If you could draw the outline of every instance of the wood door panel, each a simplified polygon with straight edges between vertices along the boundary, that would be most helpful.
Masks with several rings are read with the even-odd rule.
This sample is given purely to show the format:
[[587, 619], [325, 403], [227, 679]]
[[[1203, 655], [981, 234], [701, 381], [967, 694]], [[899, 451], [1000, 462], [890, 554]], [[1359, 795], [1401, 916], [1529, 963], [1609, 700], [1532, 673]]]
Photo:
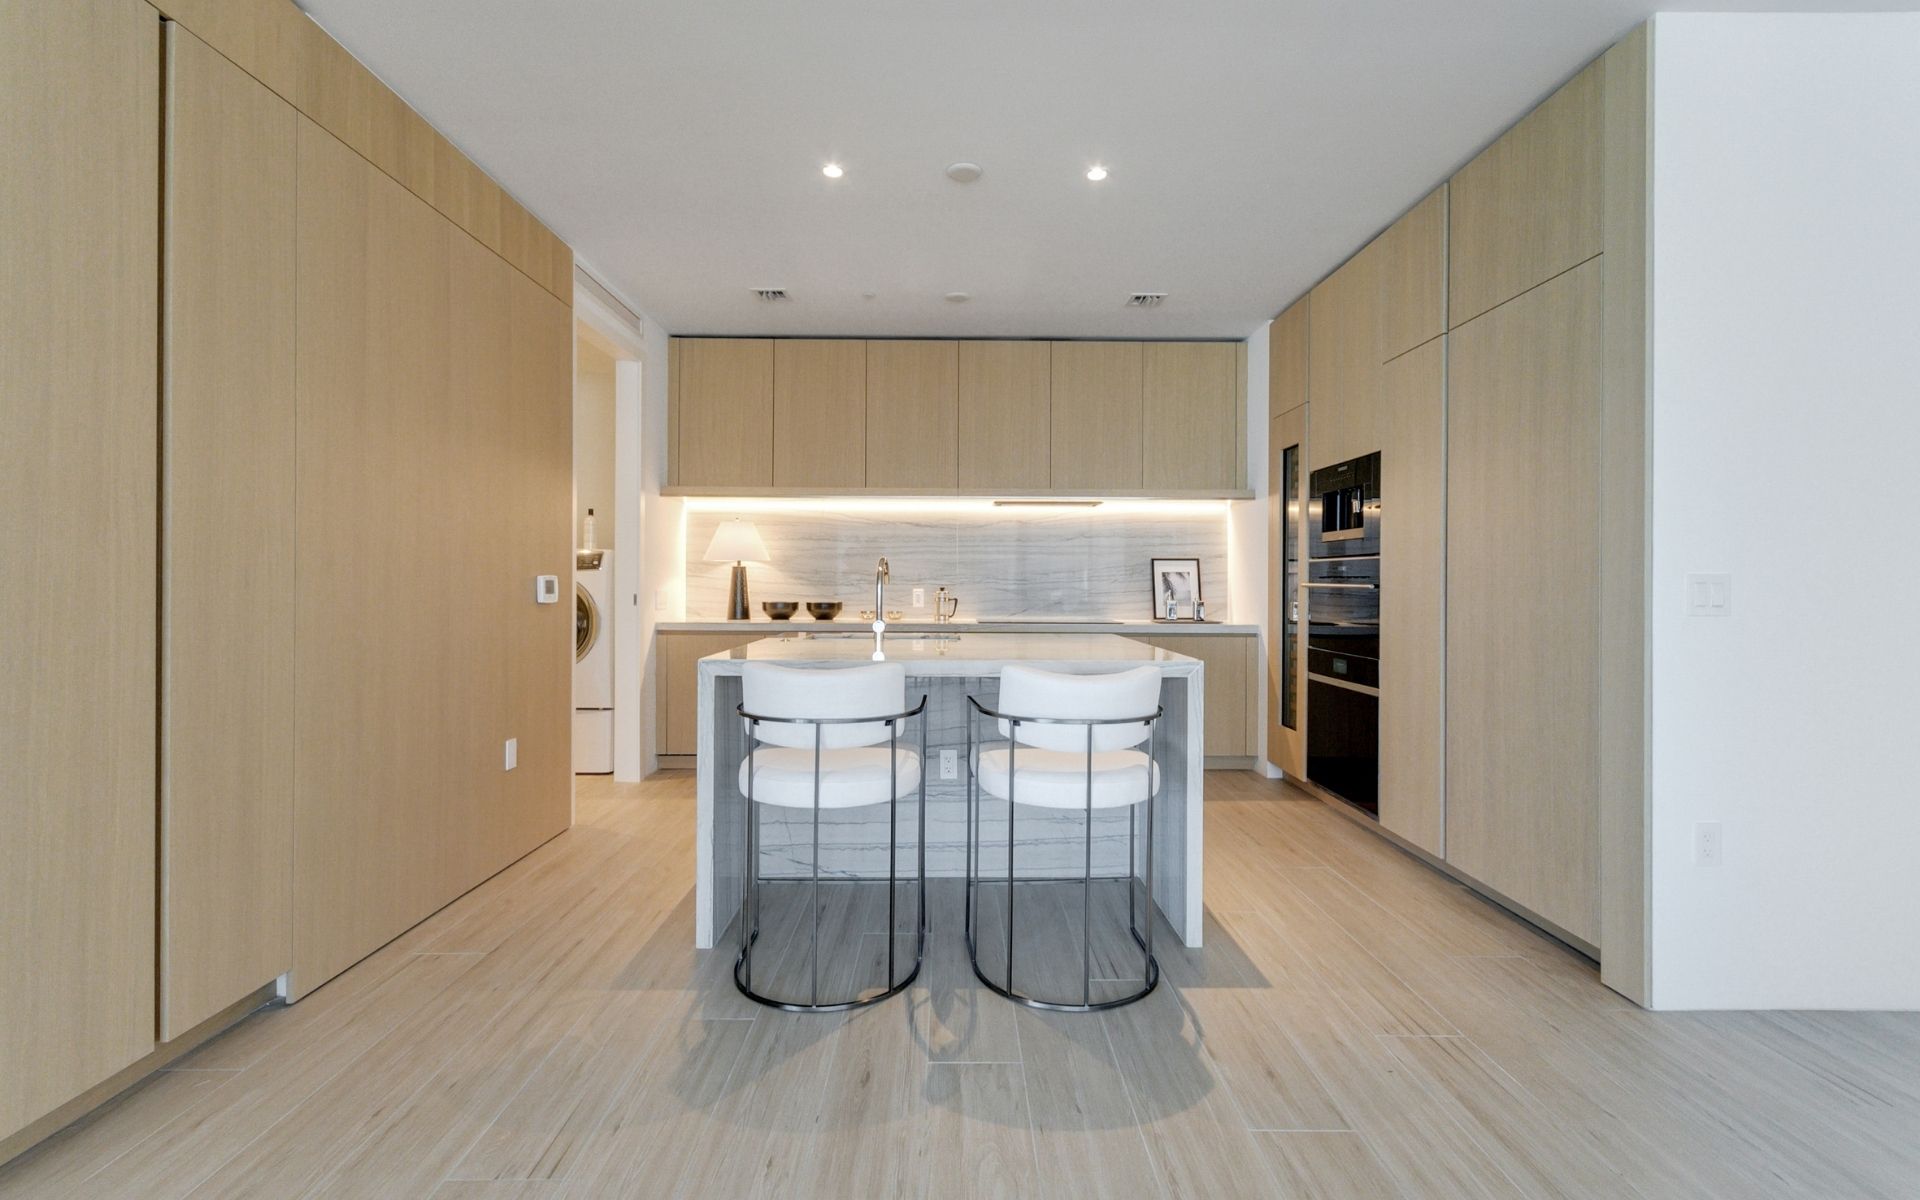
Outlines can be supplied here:
[[958, 351], [958, 488], [969, 491], [1044, 492], [1051, 482], [1050, 344], [1042, 341], [962, 341]]
[[1436, 856], [1444, 852], [1444, 670], [1446, 551], [1446, 343], [1441, 337], [1427, 342], [1384, 366], [1381, 405], [1383, 494], [1392, 513], [1381, 534], [1380, 821], [1384, 827]]
[[855, 340], [781, 340], [774, 342], [773, 409], [773, 485], [777, 487], [860, 487], [866, 483], [866, 342]]
[[1588, 942], [1597, 938], [1597, 613], [1601, 263], [1593, 260], [1454, 331], [1448, 349], [1446, 732], [1446, 850], [1449, 863]]
[[1448, 287], [1449, 323], [1454, 328], [1602, 252], [1603, 61], [1593, 63], [1526, 116], [1456, 174], [1449, 184]]
[[1055, 492], [1131, 490], [1143, 487], [1142, 343], [1135, 342], [1053, 342], [1050, 353], [1051, 486]]
[[866, 343], [865, 445], [866, 459], [865, 486], [870, 488], [943, 489], [958, 487], [959, 342], [949, 341], [877, 340]]
[[1443, 184], [1381, 234], [1382, 243], [1379, 284], [1380, 323], [1379, 352], [1382, 361], [1390, 360], [1444, 333], [1447, 325], [1446, 300], [1447, 278], [1447, 186]]
[[0, 1069], [0, 1139], [13, 1133], [137, 1060], [153, 1046], [155, 1033], [157, 576], [160, 25], [153, 10], [137, 0], [66, 0], [57, 4], [10, 3], [0, 50], [0, 94], [9, 133], [0, 140], [0, 541], [0, 703], [0, 788], [10, 827], [0, 851]]
[[1381, 247], [1378, 241], [1371, 243], [1310, 292], [1309, 337], [1310, 392], [1313, 404], [1309, 469], [1317, 469], [1371, 453], [1380, 448], [1376, 414], [1381, 360], [1379, 349], [1379, 270]]
[[294, 379], [295, 179], [296, 114], [292, 107], [177, 24], [169, 24], [163, 450], [167, 485], [163, 506], [161, 845], [161, 1032], [174, 1039], [291, 967], [295, 409]]
[[678, 474], [674, 482], [686, 486], [772, 487], [774, 483], [774, 343], [768, 339], [692, 338], [674, 340], [678, 366], [673, 386], [677, 399], [674, 414]]
[[1181, 491], [1229, 490], [1237, 486], [1236, 461], [1245, 459], [1236, 407], [1240, 394], [1236, 381], [1236, 343], [1182, 342], [1147, 342], [1142, 353], [1143, 464], [1141, 485], [1150, 490]]

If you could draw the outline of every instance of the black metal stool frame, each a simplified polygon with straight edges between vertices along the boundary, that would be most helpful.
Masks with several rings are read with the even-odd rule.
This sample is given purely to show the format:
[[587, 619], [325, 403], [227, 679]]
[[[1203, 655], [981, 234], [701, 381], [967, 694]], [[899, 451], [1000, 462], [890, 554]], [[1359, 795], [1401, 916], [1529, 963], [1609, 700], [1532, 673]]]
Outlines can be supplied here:
[[[1108, 719], [1044, 718], [1017, 716], [991, 710], [970, 695], [967, 723], [967, 757], [969, 780], [964, 934], [975, 978], [996, 994], [1027, 1007], [1061, 1012], [1093, 1012], [1122, 1007], [1147, 997], [1156, 987], [1161, 976], [1153, 950], [1153, 818], [1158, 720], [1165, 714], [1162, 706], [1149, 715]], [[1018, 727], [1028, 724], [1086, 727], [1086, 845], [1083, 878], [1083, 990], [1080, 1004], [1043, 1000], [1014, 991], [1015, 810], [1016, 806]], [[1147, 795], [1145, 799], [1146, 846], [1144, 883], [1147, 891], [1145, 936], [1138, 927], [1135, 905], [1135, 805], [1129, 805], [1128, 926], [1128, 931], [1143, 953], [1144, 986], [1130, 995], [1096, 1003], [1091, 1001], [1091, 915], [1094, 733], [1098, 726], [1148, 725]], [[981, 716], [1008, 724], [1008, 781], [1007, 948], [1005, 985], [988, 977], [980, 968], [975, 921], [979, 861], [979, 790], [974, 721]], [[1073, 882], [1069, 880], [1031, 880], [1025, 882]]]
[[[926, 694], [915, 707], [897, 714], [836, 718], [788, 718], [757, 715], [738, 705], [735, 712], [746, 722], [748, 746], [747, 809], [744, 822], [746, 856], [743, 885], [740, 946], [733, 972], [735, 987], [752, 1001], [787, 1012], [841, 1012], [872, 1006], [900, 993], [914, 982], [924, 962], [928, 926], [926, 898]], [[888, 918], [887, 989], [867, 999], [819, 1003], [819, 832], [822, 731], [826, 725], [887, 724], [888, 728], [889, 775]], [[753, 795], [758, 727], [763, 724], [810, 725], [814, 729], [811, 881], [810, 1004], [776, 1000], [752, 990], [752, 950], [759, 937], [759, 811]], [[895, 983], [897, 930], [898, 742], [901, 722], [920, 718], [920, 753], [917, 927], [916, 949], [912, 971]]]

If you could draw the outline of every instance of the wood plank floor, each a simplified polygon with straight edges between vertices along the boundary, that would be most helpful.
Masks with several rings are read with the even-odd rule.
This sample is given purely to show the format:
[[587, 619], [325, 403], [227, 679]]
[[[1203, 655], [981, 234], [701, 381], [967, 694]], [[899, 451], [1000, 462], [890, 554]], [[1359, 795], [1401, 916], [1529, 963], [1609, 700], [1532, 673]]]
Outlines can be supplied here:
[[[758, 1008], [732, 989], [729, 951], [692, 951], [693, 778], [677, 771], [631, 787], [582, 780], [579, 825], [291, 1008], [272, 1007], [0, 1170], [0, 1198], [392, 1197], [443, 1200], [586, 1200], [601, 1197], [1486, 1197], [1791, 1198], [1905, 1200], [1920, 1195], [1920, 1016], [1887, 1014], [1647, 1014], [1601, 987], [1591, 964], [1290, 788], [1240, 772], [1209, 775], [1207, 949], [1189, 952], [1161, 925], [1157, 943], [1166, 983], [1147, 1001], [1099, 1016], [1018, 1010], [974, 985], [960, 938], [961, 889], [949, 880], [931, 886], [933, 934], [924, 975], [907, 994], [860, 1014], [796, 1016]], [[822, 990], [877, 980], [887, 957], [883, 891], [825, 888]], [[1017, 959], [1031, 987], [1079, 988], [1078, 891], [1046, 899], [1021, 898]], [[806, 988], [805, 935], [791, 894], [768, 903], [762, 960], [767, 988]], [[1091, 948], [1100, 987], [1118, 990], [1139, 966], [1124, 935], [1107, 928]], [[1124, 910], [1118, 891], [1100, 899], [1100, 916]], [[982, 925], [1004, 919], [986, 895]]]

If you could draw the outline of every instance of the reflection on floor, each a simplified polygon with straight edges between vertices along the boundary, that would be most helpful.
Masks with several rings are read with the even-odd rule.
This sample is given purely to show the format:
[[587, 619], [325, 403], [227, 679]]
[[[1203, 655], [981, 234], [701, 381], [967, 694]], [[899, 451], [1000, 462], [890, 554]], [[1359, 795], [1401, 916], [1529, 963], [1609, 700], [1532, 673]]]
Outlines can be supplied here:
[[[435, 1197], [441, 1200], [571, 1200], [623, 1196], [1450, 1197], [1914, 1197], [1920, 1177], [1920, 1016], [1876, 1014], [1646, 1014], [1601, 987], [1590, 964], [1284, 785], [1219, 771], [1208, 776], [1207, 949], [1189, 952], [1162, 929], [1155, 945], [1167, 980], [1146, 1002], [1097, 1016], [1018, 1010], [974, 984], [959, 935], [961, 888], [935, 882], [927, 970], [905, 995], [852, 1015], [788, 1015], [744, 1001], [729, 979], [733, 950], [692, 951], [692, 776], [670, 772], [638, 786], [581, 780], [579, 825], [293, 1007], [269, 1009], [0, 1172], [0, 1197]], [[1080, 986], [1078, 888], [1020, 904], [1015, 964], [1033, 986]], [[854, 984], [885, 957], [884, 890], [843, 888], [822, 927], [823, 959]], [[1113, 924], [1095, 933], [1095, 975], [1122, 981], [1138, 964]], [[804, 905], [790, 892], [762, 927], [790, 949], [767, 970], [805, 969], [791, 934]], [[1119, 891], [1096, 899], [1108, 918], [1124, 917]]]

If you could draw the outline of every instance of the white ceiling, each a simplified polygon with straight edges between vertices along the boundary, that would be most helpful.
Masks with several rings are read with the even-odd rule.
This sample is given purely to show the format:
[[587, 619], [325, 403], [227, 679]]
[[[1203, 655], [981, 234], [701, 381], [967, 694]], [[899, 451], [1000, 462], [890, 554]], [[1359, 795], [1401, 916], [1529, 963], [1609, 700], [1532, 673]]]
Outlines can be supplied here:
[[[1647, 0], [454, 0], [300, 0], [304, 8], [571, 245], [593, 273], [674, 333], [1246, 337], [1581, 66], [1657, 8], [1811, 9], [1862, 6], [1752, 0], [1667, 5]], [[985, 177], [963, 187], [942, 173], [957, 159], [981, 163]], [[1169, 292], [1159, 309], [1124, 309], [1131, 291]], [[794, 300], [767, 305], [750, 288], [785, 286]], [[1096, 160], [1113, 171], [1099, 186], [1083, 177]], [[829, 158], [846, 166], [837, 183], [819, 173]], [[975, 298], [957, 306], [941, 298], [957, 289]]]

